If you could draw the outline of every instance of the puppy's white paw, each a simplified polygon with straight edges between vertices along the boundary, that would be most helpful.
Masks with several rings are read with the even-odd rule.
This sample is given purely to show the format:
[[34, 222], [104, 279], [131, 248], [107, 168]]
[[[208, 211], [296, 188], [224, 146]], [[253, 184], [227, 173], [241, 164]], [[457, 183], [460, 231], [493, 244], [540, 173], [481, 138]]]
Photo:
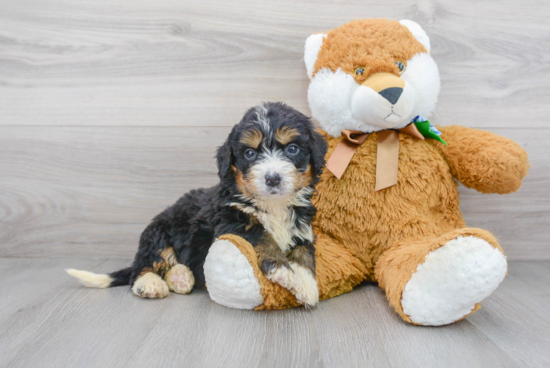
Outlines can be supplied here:
[[291, 290], [294, 285], [294, 275], [292, 270], [286, 267], [282, 266], [283, 267], [278, 267], [271, 270], [266, 276], [269, 280], [280, 285], [286, 289]]
[[290, 263], [291, 269], [284, 267], [279, 267], [271, 271], [266, 276], [269, 280], [278, 284], [292, 292], [295, 296], [298, 303], [310, 307], [315, 306], [319, 300], [319, 294], [316, 279], [310, 270], [296, 263], [292, 262]]
[[176, 264], [166, 273], [165, 278], [166, 283], [169, 289], [174, 292], [180, 294], [186, 294], [190, 293], [193, 288], [195, 281], [194, 275], [190, 269], [186, 266], [182, 264]]
[[298, 303], [305, 305], [307, 307], [312, 307], [316, 305], [319, 301], [319, 294], [317, 282], [315, 277], [312, 272], [308, 269], [295, 263], [291, 262], [291, 266], [294, 272], [295, 280], [293, 289], [293, 293], [296, 297]]
[[147, 272], [136, 280], [132, 288], [133, 293], [138, 296], [144, 298], [162, 298], [166, 297], [169, 293], [169, 289], [167, 284], [160, 276], [156, 274], [151, 272]]

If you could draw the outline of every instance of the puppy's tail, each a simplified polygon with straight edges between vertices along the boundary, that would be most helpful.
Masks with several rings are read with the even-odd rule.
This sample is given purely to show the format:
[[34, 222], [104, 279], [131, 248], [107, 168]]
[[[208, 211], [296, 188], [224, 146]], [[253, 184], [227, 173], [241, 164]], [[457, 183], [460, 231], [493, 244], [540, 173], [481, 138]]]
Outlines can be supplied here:
[[106, 288], [123, 285], [128, 285], [130, 281], [130, 277], [132, 272], [132, 268], [128, 267], [112, 273], [108, 274], [98, 274], [86, 271], [80, 270], [70, 269], [66, 269], [66, 272], [70, 275], [78, 279], [84, 286], [94, 288]]

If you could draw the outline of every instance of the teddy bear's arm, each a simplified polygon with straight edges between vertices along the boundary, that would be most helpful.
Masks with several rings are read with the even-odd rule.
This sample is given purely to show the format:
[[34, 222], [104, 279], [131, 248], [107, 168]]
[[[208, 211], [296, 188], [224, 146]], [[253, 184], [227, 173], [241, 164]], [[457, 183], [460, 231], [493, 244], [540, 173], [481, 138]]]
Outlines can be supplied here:
[[527, 153], [520, 145], [513, 141], [490, 132], [455, 125], [446, 127], [438, 127], [442, 133], [442, 138], [448, 143], [448, 147], [434, 140], [434, 142], [450, 166], [453, 176], [466, 186], [484, 193], [497, 193], [502, 194], [514, 192], [519, 189], [523, 178], [527, 173], [529, 167]]

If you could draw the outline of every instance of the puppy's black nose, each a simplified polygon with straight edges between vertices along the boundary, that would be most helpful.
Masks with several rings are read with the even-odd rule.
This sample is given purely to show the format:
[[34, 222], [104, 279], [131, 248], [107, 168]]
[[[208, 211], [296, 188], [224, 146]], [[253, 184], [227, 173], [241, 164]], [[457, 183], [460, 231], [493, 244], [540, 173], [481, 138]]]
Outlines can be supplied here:
[[386, 88], [378, 93], [392, 104], [394, 104], [397, 102], [403, 91], [403, 88], [396, 87], [392, 87], [390, 88]]
[[279, 174], [278, 173], [270, 174], [272, 173], [267, 173], [265, 176], [265, 182], [267, 186], [275, 187], [276, 186], [280, 184], [281, 180], [281, 178]]

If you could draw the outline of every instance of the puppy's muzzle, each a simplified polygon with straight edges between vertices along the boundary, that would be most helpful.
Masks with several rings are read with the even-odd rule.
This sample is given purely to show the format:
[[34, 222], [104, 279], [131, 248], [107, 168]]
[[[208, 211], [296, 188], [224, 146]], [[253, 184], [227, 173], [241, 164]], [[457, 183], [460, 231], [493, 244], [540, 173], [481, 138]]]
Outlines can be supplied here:
[[274, 187], [278, 186], [281, 182], [281, 176], [277, 173], [266, 173], [265, 176], [265, 181], [266, 185], [270, 187]]

